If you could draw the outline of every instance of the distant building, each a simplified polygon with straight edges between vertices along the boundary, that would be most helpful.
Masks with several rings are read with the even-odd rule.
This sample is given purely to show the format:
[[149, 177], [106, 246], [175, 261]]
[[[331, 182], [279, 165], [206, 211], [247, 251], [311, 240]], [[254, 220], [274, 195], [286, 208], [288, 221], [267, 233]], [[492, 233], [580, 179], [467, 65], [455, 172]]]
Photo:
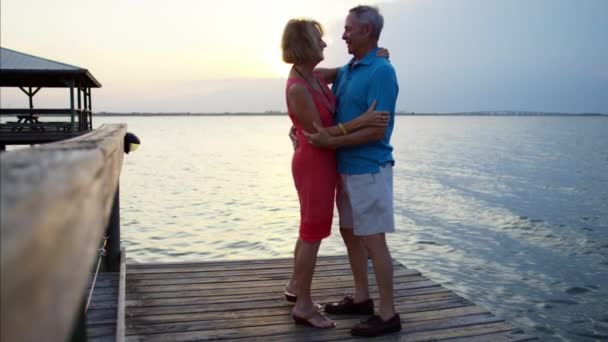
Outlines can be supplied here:
[[[101, 88], [100, 84], [87, 69], [30, 55], [5, 48], [0, 48], [0, 87], [16, 87], [22, 90], [29, 99], [29, 108], [2, 108], [0, 103], [0, 116], [9, 118], [4, 122], [0, 123], [0, 149], [4, 149], [6, 145], [27, 144], [38, 144], [61, 140], [82, 134], [92, 129], [92, 109], [91, 88]], [[66, 88], [69, 93], [69, 103], [63, 109], [53, 109], [33, 108], [33, 97], [42, 88]], [[56, 120], [56, 117], [64, 118], [60, 121], [49, 121], [50, 117]]]

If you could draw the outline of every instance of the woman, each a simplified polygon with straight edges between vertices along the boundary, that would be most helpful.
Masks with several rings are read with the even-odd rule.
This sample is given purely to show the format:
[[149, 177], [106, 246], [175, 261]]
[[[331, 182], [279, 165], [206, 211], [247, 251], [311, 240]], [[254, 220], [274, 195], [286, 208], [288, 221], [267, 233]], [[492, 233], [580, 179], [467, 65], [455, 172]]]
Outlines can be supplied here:
[[297, 301], [291, 313], [295, 323], [321, 328], [333, 328], [336, 324], [320, 313], [311, 298], [311, 284], [317, 255], [321, 240], [329, 236], [332, 223], [337, 175], [335, 155], [333, 150], [317, 148], [308, 143], [302, 131], [317, 132], [313, 124], [344, 132], [352, 132], [367, 126], [374, 125], [387, 126], [389, 117], [388, 112], [375, 112], [373, 103], [368, 111], [357, 118], [339, 127], [332, 127], [336, 104], [336, 100], [327, 84], [335, 78], [337, 69], [314, 69], [316, 65], [324, 59], [322, 50], [327, 46], [322, 39], [323, 30], [320, 24], [314, 20], [292, 19], [287, 24], [284, 30], [282, 40], [282, 53], [284, 62], [294, 64], [290, 71], [286, 87], [286, 97], [289, 116], [294, 126], [298, 144], [292, 159], [292, 173], [300, 204], [300, 223], [299, 236], [294, 254], [294, 272], [287, 290], [297, 287], [295, 294], [285, 291], [286, 298]]

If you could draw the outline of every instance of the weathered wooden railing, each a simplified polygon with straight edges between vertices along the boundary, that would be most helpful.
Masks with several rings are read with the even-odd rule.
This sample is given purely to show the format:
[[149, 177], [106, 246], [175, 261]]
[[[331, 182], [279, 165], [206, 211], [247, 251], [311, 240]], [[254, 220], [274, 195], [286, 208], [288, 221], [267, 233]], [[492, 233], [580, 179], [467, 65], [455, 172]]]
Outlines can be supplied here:
[[0, 153], [0, 159], [1, 313], [1, 341], [65, 341], [74, 337], [75, 332], [83, 329], [84, 306], [89, 278], [104, 234], [109, 234], [108, 255], [109, 268], [117, 271], [120, 267], [120, 249], [118, 191], [119, 178], [123, 157], [123, 148], [126, 125], [104, 125], [98, 129], [76, 138], [33, 148]]

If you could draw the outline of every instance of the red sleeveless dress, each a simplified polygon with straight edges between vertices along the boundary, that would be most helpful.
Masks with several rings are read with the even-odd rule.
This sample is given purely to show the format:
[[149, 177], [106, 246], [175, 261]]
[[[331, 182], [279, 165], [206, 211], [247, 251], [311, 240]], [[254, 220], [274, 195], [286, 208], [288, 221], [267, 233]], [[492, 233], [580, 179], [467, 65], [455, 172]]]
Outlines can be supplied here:
[[[294, 152], [292, 160], [292, 173], [300, 204], [300, 222], [299, 235], [301, 240], [312, 243], [320, 241], [330, 235], [334, 209], [334, 205], [338, 175], [334, 150], [318, 148], [310, 144], [302, 132], [302, 126], [287, 102], [288, 114], [295, 128], [298, 142], [298, 147]], [[333, 125], [333, 110], [336, 105], [336, 99], [327, 85], [319, 75], [315, 75], [324, 89], [325, 94], [311, 87], [305, 80], [298, 78], [288, 78], [286, 89], [295, 83], [303, 84], [308, 90], [312, 97], [324, 127]]]

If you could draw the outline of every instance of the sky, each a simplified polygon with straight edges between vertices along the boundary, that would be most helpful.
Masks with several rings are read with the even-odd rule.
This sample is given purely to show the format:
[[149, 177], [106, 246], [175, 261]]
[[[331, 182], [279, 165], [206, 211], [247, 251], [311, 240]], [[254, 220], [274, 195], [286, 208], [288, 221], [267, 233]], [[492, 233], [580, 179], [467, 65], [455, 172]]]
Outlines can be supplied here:
[[[93, 90], [93, 110], [115, 112], [198, 112], [203, 113], [285, 111], [284, 85], [289, 66], [281, 61], [280, 39], [285, 22], [294, 17], [314, 18], [325, 26], [326, 58], [319, 66], [341, 66], [350, 59], [341, 36], [348, 9], [362, 2], [346, 0], [313, 0], [301, 1], [279, 0], [208, 0], [107, 0], [103, 1], [63, 0], [1, 0], [0, 5], [0, 45], [21, 52], [86, 68], [103, 84], [102, 88]], [[379, 7], [386, 20], [379, 44], [388, 48], [401, 86], [396, 109], [408, 112], [524, 111], [583, 113], [587, 112], [608, 113], [608, 0], [394, 0], [366, 2]], [[70, 98], [66, 89], [43, 89], [34, 98], [35, 107], [65, 107]], [[0, 91], [0, 105], [5, 108], [27, 107], [27, 97], [18, 90], [3, 87]]]

